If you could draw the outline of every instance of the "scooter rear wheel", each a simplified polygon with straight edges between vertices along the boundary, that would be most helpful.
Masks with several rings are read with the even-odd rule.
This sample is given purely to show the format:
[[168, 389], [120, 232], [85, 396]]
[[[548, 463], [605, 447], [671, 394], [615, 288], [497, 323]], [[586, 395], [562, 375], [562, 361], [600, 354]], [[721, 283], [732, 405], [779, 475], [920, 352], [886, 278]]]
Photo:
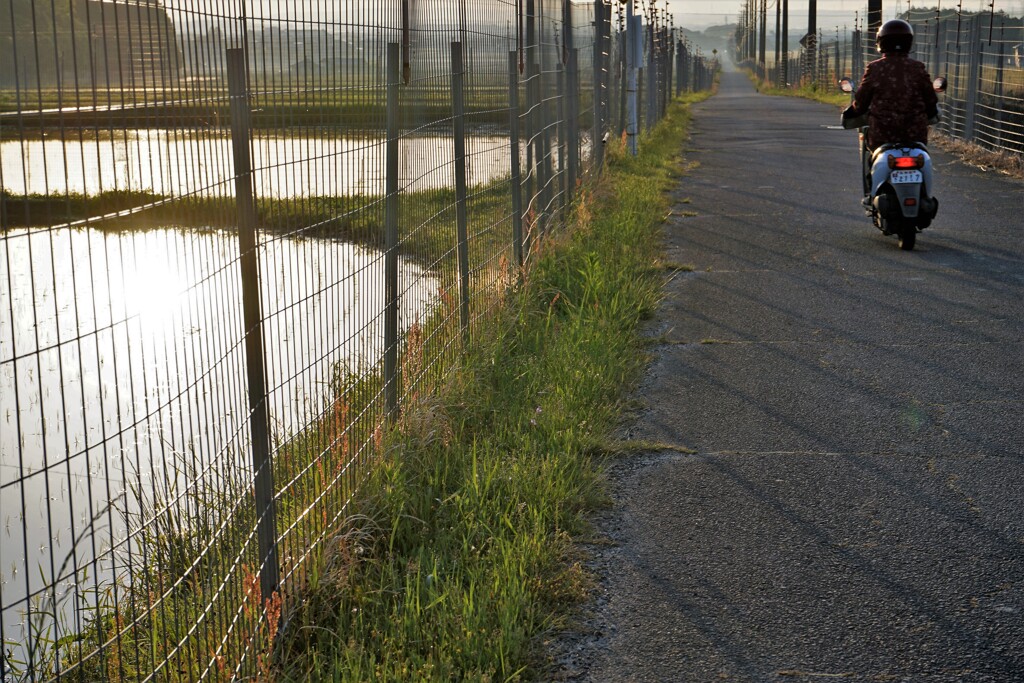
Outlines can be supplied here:
[[898, 245], [901, 250], [907, 250], [905, 251], [913, 250], [916, 240], [916, 230], [914, 227], [910, 227], [901, 231], [898, 238]]

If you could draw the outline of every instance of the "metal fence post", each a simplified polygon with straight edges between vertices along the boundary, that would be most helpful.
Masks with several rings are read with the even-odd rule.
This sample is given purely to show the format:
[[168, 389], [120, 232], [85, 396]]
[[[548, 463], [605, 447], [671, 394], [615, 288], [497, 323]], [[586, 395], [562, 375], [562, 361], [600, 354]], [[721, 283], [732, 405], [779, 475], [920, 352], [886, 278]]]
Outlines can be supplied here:
[[666, 44], [665, 67], [666, 70], [664, 84], [664, 90], [666, 113], [668, 105], [672, 98], [672, 89], [673, 91], [675, 56], [674, 52], [675, 44], [674, 35], [670, 32], [666, 34]]
[[460, 291], [460, 318], [463, 335], [468, 337], [470, 320], [469, 266], [468, 251], [467, 198], [465, 140], [463, 45], [459, 42], [451, 42], [452, 91], [454, 123], [454, 167], [456, 191], [457, 249]]
[[386, 94], [386, 136], [385, 252], [384, 371], [386, 405], [389, 417], [395, 418], [398, 408], [398, 310], [399, 306], [398, 267], [398, 218], [399, 206], [398, 183], [399, 131], [399, 88], [400, 44], [390, 42], [387, 47], [386, 68], [387, 75]]
[[937, 15], [935, 23], [935, 31], [933, 53], [933, 60], [934, 64], [932, 74], [935, 77], [945, 75], [941, 72], [948, 70], [944, 59], [943, 48], [943, 42], [945, 30], [945, 23]]
[[688, 45], [684, 44], [682, 52], [683, 52], [682, 59], [683, 72], [681, 80], [684, 91], [689, 92], [693, 90], [692, 83], [692, 54]]
[[657, 53], [654, 24], [649, 22], [647, 29], [648, 44], [647, 65], [647, 90], [645, 126], [645, 130], [649, 132], [654, 126], [657, 120], [658, 100], [658, 83]]
[[[524, 91], [526, 101], [524, 122], [526, 126], [525, 136], [526, 144], [526, 177], [525, 181], [527, 204], [532, 207], [537, 193], [536, 187], [539, 146], [536, 142], [538, 126], [536, 89], [537, 71], [535, 63], [536, 44], [535, 15], [534, 0], [527, 0], [526, 7], [525, 26], [526, 30], [524, 52], [526, 78]], [[528, 239], [532, 240], [533, 225], [528, 226], [531, 235]]]
[[825, 72], [826, 79], [823, 85], [826, 89], [829, 88], [843, 76], [841, 72], [845, 66], [843, 62], [843, 55], [841, 51], [839, 39], [837, 38], [834, 48], [834, 70], [830, 76], [829, 72]]
[[669, 29], [664, 29], [663, 77], [662, 95], [663, 97], [663, 116], [667, 115], [669, 105], [672, 99], [673, 70], [674, 62], [674, 37]]
[[593, 62], [594, 74], [593, 95], [594, 109], [591, 121], [591, 136], [590, 159], [591, 169], [596, 175], [601, 172], [602, 153], [601, 146], [601, 132], [604, 127], [602, 120], [604, 112], [602, 108], [604, 101], [604, 77], [602, 65], [604, 58], [604, 0], [594, 0], [594, 55]]
[[[603, 103], [602, 114], [602, 137], [610, 129], [612, 118], [613, 69], [611, 58], [613, 53], [612, 42], [612, 35], [611, 6], [607, 5], [604, 10], [601, 33], [602, 39], [602, 56], [601, 60], [602, 68]], [[601, 159], [603, 165], [604, 151], [602, 148]]]
[[855, 83], [859, 83], [864, 70], [862, 66], [863, 55], [861, 38], [862, 34], [859, 30], [853, 32], [851, 40], [852, 44], [852, 56], [851, 60], [852, 64], [850, 77], [851, 76]]
[[653, 98], [656, 107], [655, 122], [659, 121], [662, 117], [663, 113], [664, 56], [663, 43], [663, 34], [660, 27], [656, 27], [653, 31], [653, 42], [654, 57], [653, 62], [656, 74], [655, 73], [656, 87], [657, 91]]
[[666, 93], [667, 103], [670, 103], [675, 96], [674, 93], [676, 58], [676, 31], [670, 30], [667, 37], [668, 43], [667, 64]]
[[[572, 2], [565, 2], [563, 6], [563, 15], [562, 28], [563, 38], [565, 90], [558, 88], [564, 99], [562, 114], [564, 118], [563, 129], [566, 141], [561, 145], [560, 154], [565, 153], [568, 158], [561, 164], [563, 168], [563, 208], [571, 206], [575, 185], [577, 156], [573, 151], [578, 140], [577, 125], [577, 113], [574, 105], [578, 92], [578, 85], [575, 76], [574, 62], [576, 55]], [[595, 44], [597, 41], [597, 34], [595, 30]], [[563, 215], [563, 221], [568, 217]]]
[[516, 265], [521, 268], [524, 262], [522, 192], [521, 161], [519, 119], [519, 90], [517, 56], [517, 51], [511, 50], [508, 57], [509, 80], [510, 154], [512, 203], [513, 251]]
[[538, 71], [539, 75], [538, 84], [539, 91], [538, 102], [538, 110], [541, 120], [539, 135], [540, 152], [538, 156], [540, 167], [540, 184], [539, 192], [541, 199], [542, 209], [539, 213], [542, 217], [544, 224], [543, 230], [546, 232], [550, 224], [550, 214], [553, 208], [555, 175], [554, 158], [555, 137], [557, 130], [553, 135], [551, 123], [557, 129], [558, 125], [557, 107], [561, 100], [560, 92], [557, 101], [548, 95], [552, 90], [550, 83], [552, 76], [546, 66], [545, 51], [540, 49]]
[[[953, 66], [953, 74], [954, 76], [952, 90], [955, 98], [947, 98], [955, 101], [951, 103], [951, 107], [956, 109], [958, 113], [962, 111], [960, 101], [963, 96], [961, 90], [963, 86], [963, 77], [961, 71], [963, 50], [960, 47], [961, 37], [958, 29], [956, 34], [957, 46], [955, 52], [955, 62]], [[956, 116], [951, 118], [949, 129], [955, 137], [957, 129], [956, 127], [960, 117]], [[961, 126], [960, 131], [961, 137], [964, 131]]]
[[[543, 233], [546, 224], [544, 213], [547, 209], [546, 198], [548, 177], [546, 173], [548, 148], [546, 136], [548, 117], [544, 91], [543, 52], [537, 30], [537, 10], [535, 0], [526, 0], [528, 81], [527, 91], [529, 95], [530, 145], [533, 157], [530, 172], [531, 192], [529, 197], [534, 217], [532, 229], [539, 236]], [[541, 29], [543, 32], [543, 18], [541, 14]]]
[[528, 68], [529, 75], [527, 89], [529, 96], [528, 108], [530, 113], [527, 118], [531, 121], [528, 147], [532, 154], [530, 169], [530, 189], [529, 202], [533, 206], [534, 222], [534, 230], [539, 237], [543, 229], [543, 213], [547, 207], [542, 206], [546, 183], [544, 171], [545, 163], [544, 129], [546, 125], [543, 91], [543, 80], [539, 61], [535, 59], [540, 47], [534, 46], [534, 59]]
[[595, 0], [594, 4], [595, 14], [594, 23], [593, 72], [593, 99], [591, 160], [593, 172], [599, 175], [603, 162], [604, 103], [606, 94], [604, 86], [604, 53], [605, 47], [604, 32], [606, 7], [603, 0]]
[[676, 45], [676, 52], [675, 59], [676, 83], [675, 88], [677, 97], [682, 94], [684, 85], [684, 48], [682, 40], [679, 40]]
[[[570, 204], [574, 200], [577, 180], [579, 176], [579, 162], [580, 152], [578, 118], [579, 112], [578, 48], [573, 48], [568, 51], [568, 62], [567, 84], [568, 88], [567, 117], [567, 162], [568, 176], [567, 180], [568, 190], [567, 200]], [[596, 106], [593, 113], [596, 119], [598, 115]]]
[[642, 44], [640, 38], [640, 30], [641, 18], [633, 14], [633, 1], [629, 0], [626, 18], [627, 24], [626, 49], [626, 80], [627, 116], [626, 127], [629, 153], [635, 157], [638, 153], [637, 139], [638, 133], [638, 69], [642, 54]]
[[566, 174], [567, 143], [568, 137], [567, 103], [568, 95], [566, 89], [566, 70], [560, 60], [556, 68], [556, 91], [557, 95], [556, 116], [556, 145], [558, 152], [557, 168], [558, 184], [559, 210], [564, 221], [565, 215], [565, 209], [568, 204]]
[[266, 600], [277, 591], [279, 583], [273, 474], [270, 454], [269, 423], [264, 366], [259, 268], [256, 238], [256, 218], [252, 179], [250, 110], [248, 95], [245, 50], [241, 48], [227, 49], [231, 129], [235, 182], [245, 335], [245, 342], [256, 510], [261, 594]]
[[1002, 149], [1004, 145], [1005, 117], [1005, 113], [1007, 106], [1004, 91], [1004, 64], [1006, 60], [1006, 54], [1005, 50], [1006, 44], [1004, 37], [1005, 21], [1005, 16], [1001, 20], [999, 46], [999, 51], [997, 57], [997, 65], [995, 91], [995, 97], [998, 103], [996, 112], [997, 122], [997, 146]]
[[691, 90], [695, 92], [699, 92], [701, 88], [700, 77], [701, 79], [700, 66], [700, 57], [698, 53], [694, 52], [691, 55], [691, 77], [690, 75], [691, 83]]
[[621, 137], [627, 128], [627, 84], [628, 78], [627, 74], [628, 30], [619, 30], [616, 35], [617, 53], [616, 69], [618, 85], [618, 125], [616, 129], [617, 136]]
[[963, 137], [965, 141], [973, 141], [974, 137], [976, 117], [976, 107], [980, 82], [980, 22], [977, 15], [970, 19], [970, 27], [967, 32], [967, 43], [968, 57], [965, 110], [964, 115], [964, 126]]

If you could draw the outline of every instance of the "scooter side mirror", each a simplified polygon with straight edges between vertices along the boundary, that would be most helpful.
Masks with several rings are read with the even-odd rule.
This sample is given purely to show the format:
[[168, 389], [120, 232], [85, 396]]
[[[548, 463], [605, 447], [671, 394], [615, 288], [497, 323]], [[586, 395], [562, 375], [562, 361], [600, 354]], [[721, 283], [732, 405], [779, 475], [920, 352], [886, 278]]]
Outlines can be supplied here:
[[945, 92], [947, 89], [947, 79], [944, 77], [936, 77], [933, 82], [933, 87], [936, 92]]
[[843, 77], [839, 82], [839, 87], [843, 92], [848, 93], [853, 93], [853, 84], [851, 79], [847, 77]]

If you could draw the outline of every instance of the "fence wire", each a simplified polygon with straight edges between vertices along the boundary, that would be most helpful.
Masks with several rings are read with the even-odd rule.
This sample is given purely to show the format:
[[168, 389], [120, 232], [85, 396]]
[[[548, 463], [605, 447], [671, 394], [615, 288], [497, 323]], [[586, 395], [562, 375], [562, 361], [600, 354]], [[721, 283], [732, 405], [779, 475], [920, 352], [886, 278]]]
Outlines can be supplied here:
[[[253, 1], [191, 0], [0, 0], [0, 615], [0, 680], [214, 680], [259, 676], [280, 626], [334, 551], [355, 490], [384, 451], [384, 442], [455, 367], [464, 344], [531, 262], [544, 235], [562, 224], [582, 182], [598, 173], [606, 140], [625, 131], [623, 4], [526, 0]], [[655, 122], [673, 93], [710, 87], [713, 65], [691, 49], [663, 16], [647, 8], [640, 121]]]

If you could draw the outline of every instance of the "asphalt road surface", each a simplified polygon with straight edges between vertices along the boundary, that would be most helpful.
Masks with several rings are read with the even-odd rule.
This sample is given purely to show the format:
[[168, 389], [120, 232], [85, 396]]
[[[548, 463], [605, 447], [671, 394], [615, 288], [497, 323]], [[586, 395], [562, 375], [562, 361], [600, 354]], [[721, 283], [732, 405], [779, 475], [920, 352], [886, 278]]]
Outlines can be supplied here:
[[653, 361], [638, 395], [644, 405], [624, 436], [665, 446], [619, 461], [612, 472], [617, 506], [599, 524], [611, 543], [593, 547], [602, 589], [578, 632], [557, 643], [562, 669], [552, 678], [575, 681], [1024, 681], [1024, 183], [935, 154], [939, 216], [908, 253], [874, 228], [861, 210], [855, 133], [825, 128], [838, 122], [838, 109], [804, 100], [758, 96], [743, 74], [725, 73], [719, 94], [698, 106], [685, 158], [700, 165], [680, 180], [667, 230], [666, 260], [688, 269], [672, 278], [653, 329]]

